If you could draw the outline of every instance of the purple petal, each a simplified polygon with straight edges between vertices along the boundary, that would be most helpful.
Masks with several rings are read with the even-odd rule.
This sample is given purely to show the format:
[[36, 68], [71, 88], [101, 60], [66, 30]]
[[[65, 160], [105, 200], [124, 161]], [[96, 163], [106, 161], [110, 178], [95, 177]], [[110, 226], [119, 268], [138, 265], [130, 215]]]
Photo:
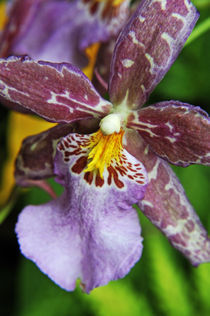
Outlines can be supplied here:
[[[130, 172], [126, 176], [121, 172], [112, 173], [113, 177], [101, 179], [96, 174], [82, 172], [87, 162], [84, 144], [88, 136], [76, 134], [71, 134], [63, 139], [58, 146], [58, 153], [56, 157], [56, 171], [59, 181], [65, 185], [66, 190], [61, 197], [44, 205], [38, 206], [28, 206], [20, 214], [16, 228], [22, 253], [37, 264], [42, 271], [63, 288], [72, 291], [75, 287], [76, 278], [80, 278], [83, 289], [88, 292], [94, 288], [108, 283], [109, 281], [124, 277], [140, 257], [142, 252], [142, 239], [140, 235], [140, 228], [137, 214], [131, 205], [143, 197], [146, 185], [137, 182], [141, 179], [140, 175], [147, 178], [142, 165], [137, 160], [127, 153], [128, 164], [123, 168], [130, 167]], [[136, 179], [131, 179], [129, 175], [134, 174], [132, 167], [141, 169]], [[80, 147], [76, 146], [80, 141]], [[118, 185], [122, 182], [123, 186]]]
[[127, 102], [128, 106], [132, 108], [137, 108], [145, 103], [149, 95], [163, 77], [177, 57], [187, 38], [190, 34], [198, 18], [198, 14], [195, 8], [189, 0], [142, 0], [138, 8], [118, 38], [113, 56], [111, 67], [111, 73], [109, 89], [110, 93], [110, 98], [113, 104], [117, 105], [123, 102]]
[[210, 262], [210, 240], [198, 217], [193, 209], [186, 196], [182, 186], [177, 178], [166, 162], [155, 155], [144, 142], [142, 138], [133, 132], [127, 133], [127, 140], [128, 144], [126, 148], [129, 152], [137, 158], [142, 161], [146, 168], [149, 176], [149, 182], [144, 199], [138, 203], [140, 208], [153, 224], [159, 228], [167, 237], [173, 246], [183, 253], [191, 262], [194, 266], [204, 262]]
[[17, 0], [13, 4], [9, 19], [9, 22], [7, 26], [0, 42], [1, 49], [0, 54], [2, 56], [28, 54], [32, 59], [62, 62], [70, 62], [80, 67], [84, 67], [87, 61], [84, 55], [84, 49], [93, 43], [101, 41], [107, 41], [110, 36], [118, 32], [127, 16], [128, 1], [123, 1], [117, 8], [109, 3], [107, 4], [91, 1], [70, 1], [62, 0], [58, 1], [46, 0]]
[[60, 64], [44, 62], [36, 62], [27, 57], [11, 57], [7, 59], [0, 59], [0, 97], [3, 102], [12, 102], [17, 105], [29, 110], [50, 121], [57, 122], [71, 122], [79, 119], [100, 117], [105, 115], [109, 111], [111, 104], [100, 97], [86, 76], [77, 68], [70, 64], [64, 63]]
[[0, 37], [0, 56], [3, 57], [7, 57], [11, 52], [11, 46], [12, 46], [15, 39], [16, 38], [17, 38], [19, 34], [24, 33], [28, 28], [30, 24], [29, 22], [33, 17], [34, 13], [39, 5], [44, 0], [16, 0], [9, 4], [9, 18], [8, 22], [5, 27], [5, 28]]
[[202, 110], [198, 107], [176, 101], [169, 101], [167, 102], [162, 102], [145, 108], [130, 116], [128, 126], [137, 130], [144, 139], [151, 147], [154, 152], [171, 163], [185, 167], [191, 164], [199, 164], [210, 165], [210, 121], [207, 113]]
[[42, 179], [54, 176], [54, 159], [56, 146], [60, 139], [68, 134], [73, 131], [76, 127], [74, 123], [70, 124], [61, 124], [54, 127], [48, 130], [36, 135], [30, 136], [24, 139], [19, 153], [16, 160], [15, 177], [17, 183], [22, 186], [28, 186], [28, 180], [35, 180]]

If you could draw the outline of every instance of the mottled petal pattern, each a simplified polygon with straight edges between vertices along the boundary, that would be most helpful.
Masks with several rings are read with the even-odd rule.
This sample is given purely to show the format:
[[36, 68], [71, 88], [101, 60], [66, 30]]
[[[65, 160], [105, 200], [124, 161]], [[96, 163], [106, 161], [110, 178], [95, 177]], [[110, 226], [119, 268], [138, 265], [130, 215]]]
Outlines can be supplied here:
[[129, 152], [144, 163], [145, 167], [147, 170], [149, 178], [149, 182], [144, 199], [138, 203], [142, 211], [154, 225], [158, 227], [167, 237], [175, 248], [182, 252], [191, 262], [195, 266], [201, 263], [210, 262], [210, 240], [206, 231], [202, 225], [199, 219], [188, 200], [186, 196], [183, 188], [179, 181], [167, 163], [163, 160], [159, 158], [150, 150], [149, 145], [145, 145], [143, 139], [133, 132], [127, 134], [128, 145], [126, 147]]
[[54, 158], [57, 144], [61, 138], [67, 135], [75, 129], [76, 127], [74, 123], [70, 124], [60, 124], [48, 130], [36, 135], [30, 136], [24, 139], [20, 150], [16, 160], [15, 175], [16, 183], [22, 186], [27, 186], [30, 180], [35, 180], [42, 179], [54, 176]]
[[199, 16], [195, 8], [189, 0], [142, 0], [138, 8], [118, 38], [113, 56], [111, 67], [111, 74], [109, 86], [110, 98], [114, 105], [118, 105], [125, 102], [131, 108], [137, 108], [145, 103], [149, 95], [171, 66], [177, 57], [187, 38], [190, 34]]
[[111, 106], [109, 102], [102, 99], [86, 76], [77, 68], [70, 64], [62, 63], [36, 62], [27, 57], [12, 57], [7, 59], [0, 59], [0, 96], [2, 101], [16, 103], [17, 105], [30, 110], [42, 117], [53, 122], [64, 122], [69, 123], [76, 120], [87, 118], [91, 118], [104, 116], [109, 110]]
[[210, 120], [207, 113], [202, 110], [198, 107], [176, 101], [171, 101], [167, 102], [162, 102], [145, 108], [132, 114], [128, 120], [128, 126], [137, 130], [144, 139], [151, 147], [154, 152], [171, 163], [185, 167], [191, 164], [199, 164], [210, 165]]

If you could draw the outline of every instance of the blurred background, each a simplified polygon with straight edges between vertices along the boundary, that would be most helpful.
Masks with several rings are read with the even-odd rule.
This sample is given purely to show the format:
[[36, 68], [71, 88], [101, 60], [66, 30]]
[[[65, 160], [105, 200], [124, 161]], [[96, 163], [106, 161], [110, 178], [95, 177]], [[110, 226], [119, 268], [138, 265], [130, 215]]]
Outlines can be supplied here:
[[[1, 255], [0, 264], [0, 315], [23, 316], [74, 316], [78, 315], [97, 316], [189, 316], [199, 315], [204, 316], [210, 316], [210, 263], [194, 268], [179, 252], [172, 248], [168, 241], [144, 216], [139, 209], [138, 213], [142, 228], [142, 235], [144, 239], [144, 251], [141, 259], [124, 279], [112, 282], [108, 285], [94, 290], [88, 295], [83, 293], [78, 286], [74, 293], [69, 293], [61, 289], [51, 281], [30, 261], [24, 258], [20, 253], [14, 230], [18, 215], [24, 206], [30, 204], [40, 204], [46, 202], [50, 199], [47, 193], [37, 188], [31, 188], [21, 192], [13, 204], [8, 206], [9, 212], [4, 209], [4, 215], [0, 214], [0, 251]], [[210, 30], [208, 30], [185, 47], [168, 73], [152, 94], [149, 103], [165, 100], [180, 100], [200, 107], [210, 113]], [[206, 228], [210, 233], [210, 209], [209, 205], [210, 187], [210, 169], [202, 166], [191, 166], [187, 168], [173, 168], [177, 174], [186, 191], [188, 197]], [[8, 139], [12, 139], [15, 147], [16, 131], [15, 126], [9, 125], [10, 111], [0, 106], [0, 186], [1, 190], [11, 182], [10, 175], [2, 180], [2, 176], [8, 156]], [[200, 17], [197, 26], [210, 17], [210, 1], [193, 1], [200, 11]], [[57, 193], [61, 193], [61, 189], [51, 178], [50, 182]]]

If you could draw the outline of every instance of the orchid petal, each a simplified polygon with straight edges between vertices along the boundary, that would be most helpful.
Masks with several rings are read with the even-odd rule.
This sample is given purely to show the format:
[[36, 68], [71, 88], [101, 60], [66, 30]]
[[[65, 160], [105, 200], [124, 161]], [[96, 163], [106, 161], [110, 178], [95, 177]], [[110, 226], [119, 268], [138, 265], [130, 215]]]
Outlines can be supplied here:
[[115, 106], [125, 102], [131, 108], [137, 108], [143, 105], [152, 91], [163, 77], [177, 57], [187, 38], [190, 34], [199, 16], [195, 8], [189, 0], [142, 0], [138, 8], [120, 35], [116, 44], [111, 66], [111, 75], [109, 85], [110, 99]]
[[[81, 280], [83, 289], [89, 293], [93, 288], [106, 284], [110, 281], [123, 277], [140, 258], [142, 250], [142, 239], [140, 236], [140, 228], [135, 210], [124, 201], [119, 207], [114, 204], [119, 201], [114, 195], [111, 191], [105, 199], [101, 193], [98, 197], [98, 191], [88, 191], [79, 182], [71, 181], [73, 191], [70, 199], [65, 193], [58, 199], [52, 201], [44, 205], [36, 206], [28, 206], [20, 214], [16, 228], [22, 253], [28, 258], [34, 261], [42, 271], [48, 275], [53, 281], [63, 288], [69, 291], [74, 290], [77, 277]], [[79, 186], [81, 191], [75, 190]]]
[[171, 163], [185, 167], [191, 164], [199, 164], [210, 165], [210, 120], [207, 113], [202, 110], [198, 107], [176, 101], [170, 101], [166, 102], [163, 102], [149, 106], [131, 115], [129, 119], [128, 126], [137, 130], [144, 139], [151, 147], [154, 152]]
[[44, 60], [60, 62], [70, 62], [80, 67], [84, 67], [87, 62], [83, 50], [93, 43], [101, 41], [107, 41], [111, 35], [118, 32], [127, 16], [128, 6], [129, 1], [127, 0], [117, 6], [113, 6], [110, 2], [81, 1], [81, 0], [68, 1], [64, 0], [57, 1], [47, 0], [18, 0], [14, 2], [10, 11], [9, 21], [0, 41], [0, 55], [5, 57], [9, 55], [21, 55], [26, 54], [36, 60]]
[[2, 103], [5, 101], [29, 110], [50, 121], [55, 122], [65, 122], [69, 123], [79, 119], [100, 117], [105, 115], [109, 111], [111, 104], [100, 97], [86, 76], [77, 68], [70, 64], [64, 63], [60, 64], [56, 63], [42, 62], [36, 62], [27, 57], [11, 57], [7, 59], [0, 59], [0, 95]]
[[149, 182], [144, 199], [138, 202], [139, 206], [144, 214], [148, 217], [151, 222], [164, 233], [174, 247], [184, 254], [191, 262], [195, 266], [201, 263], [210, 262], [210, 240], [196, 213], [193, 209], [186, 196], [183, 188], [179, 181], [167, 163], [163, 160], [157, 157], [139, 135], [133, 131], [126, 134], [127, 144], [126, 149], [138, 159], [142, 161], [147, 170], [149, 178]]
[[[86, 149], [84, 145], [89, 136], [76, 134], [70, 134], [59, 143], [58, 150], [55, 160], [55, 169], [58, 179], [66, 188], [64, 194], [59, 198], [44, 205], [38, 206], [28, 206], [20, 214], [16, 228], [22, 253], [37, 264], [42, 271], [63, 288], [70, 291], [74, 290], [76, 279], [80, 277], [82, 288], [89, 293], [93, 288], [107, 284], [109, 281], [124, 277], [140, 257], [142, 252], [142, 239], [140, 235], [140, 228], [137, 215], [131, 205], [143, 197], [147, 182], [145, 172], [142, 165], [133, 157], [126, 152], [124, 160], [129, 159], [119, 172], [113, 165], [109, 172], [109, 176], [102, 179], [97, 175], [90, 172], [83, 172], [87, 162]], [[133, 169], [138, 168], [138, 176], [132, 178], [130, 175], [137, 174]]]
[[16, 160], [15, 177], [17, 183], [22, 186], [27, 186], [31, 184], [31, 180], [37, 180], [47, 178], [54, 176], [54, 158], [57, 144], [61, 138], [69, 134], [75, 128], [75, 124], [60, 124], [48, 130], [36, 135], [30, 136], [24, 139], [19, 153]]

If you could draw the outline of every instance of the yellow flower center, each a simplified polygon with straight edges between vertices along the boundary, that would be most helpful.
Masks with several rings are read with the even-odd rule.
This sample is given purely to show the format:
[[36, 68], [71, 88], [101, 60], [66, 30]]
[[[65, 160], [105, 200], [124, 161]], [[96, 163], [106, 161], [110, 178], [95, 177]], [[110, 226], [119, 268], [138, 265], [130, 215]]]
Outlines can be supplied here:
[[109, 167], [112, 161], [114, 160], [119, 163], [119, 162], [123, 147], [122, 144], [122, 139], [124, 134], [124, 130], [121, 129], [119, 133], [115, 132], [109, 135], [104, 135], [101, 130], [99, 130], [90, 137], [90, 140], [89, 144], [84, 147], [88, 148], [92, 148], [87, 158], [91, 160], [88, 164], [87, 167], [84, 171], [86, 172], [90, 172], [96, 170], [98, 170], [101, 178], [103, 179], [103, 173], [105, 168]]

